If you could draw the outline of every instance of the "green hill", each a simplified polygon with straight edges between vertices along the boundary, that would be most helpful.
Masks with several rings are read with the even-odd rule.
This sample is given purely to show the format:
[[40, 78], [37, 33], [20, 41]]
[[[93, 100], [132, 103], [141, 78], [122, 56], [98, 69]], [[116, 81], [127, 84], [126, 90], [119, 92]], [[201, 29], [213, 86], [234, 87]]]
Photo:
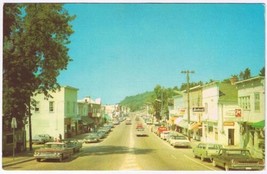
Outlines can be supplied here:
[[134, 96], [127, 96], [124, 100], [120, 102], [120, 105], [129, 107], [132, 110], [130, 111], [134, 111], [142, 109], [146, 103], [152, 96], [154, 92], [146, 92], [144, 93], [138, 94]]

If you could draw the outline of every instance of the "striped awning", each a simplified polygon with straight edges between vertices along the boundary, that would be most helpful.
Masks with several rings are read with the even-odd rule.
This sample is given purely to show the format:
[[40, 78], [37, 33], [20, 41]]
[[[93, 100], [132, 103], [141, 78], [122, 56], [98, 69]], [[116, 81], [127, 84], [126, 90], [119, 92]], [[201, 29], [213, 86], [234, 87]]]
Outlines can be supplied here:
[[197, 122], [195, 122], [191, 124], [189, 129], [191, 130], [195, 130], [200, 128], [199, 127], [201, 126], [201, 123]]

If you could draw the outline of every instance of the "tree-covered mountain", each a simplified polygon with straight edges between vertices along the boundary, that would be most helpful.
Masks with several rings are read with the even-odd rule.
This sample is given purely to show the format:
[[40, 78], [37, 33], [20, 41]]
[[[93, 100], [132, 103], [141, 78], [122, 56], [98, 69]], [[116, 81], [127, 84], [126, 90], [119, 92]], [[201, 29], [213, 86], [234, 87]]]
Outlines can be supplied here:
[[134, 96], [127, 96], [124, 100], [120, 102], [120, 105], [129, 107], [132, 110], [130, 111], [134, 111], [142, 109], [143, 107], [146, 103], [151, 98], [154, 93], [153, 91], [149, 92], [145, 92], [140, 94], [138, 94]]

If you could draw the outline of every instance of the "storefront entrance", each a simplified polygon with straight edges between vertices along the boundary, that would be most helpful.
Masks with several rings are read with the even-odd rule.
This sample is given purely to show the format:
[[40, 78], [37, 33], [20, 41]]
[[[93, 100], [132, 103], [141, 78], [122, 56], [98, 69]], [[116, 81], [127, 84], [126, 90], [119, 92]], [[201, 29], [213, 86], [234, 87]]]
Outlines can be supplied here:
[[234, 145], [234, 129], [228, 129], [228, 145]]

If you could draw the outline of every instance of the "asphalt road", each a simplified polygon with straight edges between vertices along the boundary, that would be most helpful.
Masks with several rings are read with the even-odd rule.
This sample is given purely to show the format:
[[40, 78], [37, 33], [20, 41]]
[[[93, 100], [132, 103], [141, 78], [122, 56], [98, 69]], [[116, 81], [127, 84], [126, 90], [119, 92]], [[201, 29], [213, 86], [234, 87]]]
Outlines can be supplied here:
[[212, 166], [211, 162], [202, 161], [193, 157], [192, 150], [191, 148], [174, 148], [151, 132], [147, 131], [149, 136], [145, 137], [137, 137], [135, 133], [135, 121], [133, 121], [131, 125], [127, 125], [123, 122], [114, 128], [112, 132], [104, 139], [99, 143], [83, 144], [82, 150], [70, 159], [65, 159], [62, 163], [55, 160], [48, 160], [40, 162], [32, 161], [27, 162], [11, 166], [5, 168], [5, 170], [78, 170], [107, 171], [121, 171], [125, 170], [130, 171], [138, 171], [142, 170], [147, 171], [202, 171], [223, 170]]

